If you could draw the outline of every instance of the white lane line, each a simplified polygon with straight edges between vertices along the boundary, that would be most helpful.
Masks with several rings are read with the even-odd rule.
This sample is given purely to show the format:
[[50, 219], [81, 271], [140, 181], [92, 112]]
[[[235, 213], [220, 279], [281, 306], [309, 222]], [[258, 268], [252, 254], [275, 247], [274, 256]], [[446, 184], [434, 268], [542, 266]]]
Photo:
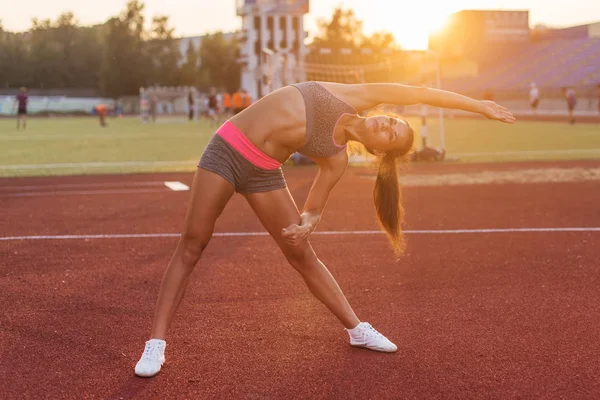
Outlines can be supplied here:
[[92, 183], [70, 184], [41, 185], [20, 186], [18, 185], [10, 186], [4, 186], [0, 187], [0, 191], [12, 191], [35, 190], [51, 189], [72, 188], [72, 189], [79, 188], [85, 189], [90, 188], [115, 187], [160, 186], [164, 185], [164, 181], [129, 182], [123, 181], [125, 182], [101, 183]]
[[128, 194], [151, 193], [164, 193], [168, 191], [163, 188], [158, 189], [125, 189], [103, 190], [62, 191], [50, 192], [46, 191], [42, 192], [34, 192], [16, 193], [0, 194], [0, 198], [23, 197], [33, 197], [56, 196], [81, 195], [95, 195], [118, 194]]
[[186, 185], [181, 182], [177, 181], [165, 181], [164, 184], [166, 186], [170, 189], [174, 191], [188, 191], [190, 188]]
[[[600, 232], [600, 227], [560, 227], [556, 228], [511, 228], [489, 229], [466, 229], [444, 230], [407, 230], [403, 232], [406, 234], [465, 234], [500, 233], [544, 233], [567, 232]], [[79, 235], [47, 235], [25, 236], [12, 236], [0, 237], [0, 241], [37, 240], [71, 240], [94, 239], [146, 238], [158, 238], [179, 237], [181, 233], [153, 233], [151, 234], [101, 234]], [[313, 232], [311, 235], [383, 235], [383, 231], [368, 230], [363, 231], [323, 231]], [[212, 235], [216, 237], [241, 237], [268, 236], [268, 232], [219, 232]]]

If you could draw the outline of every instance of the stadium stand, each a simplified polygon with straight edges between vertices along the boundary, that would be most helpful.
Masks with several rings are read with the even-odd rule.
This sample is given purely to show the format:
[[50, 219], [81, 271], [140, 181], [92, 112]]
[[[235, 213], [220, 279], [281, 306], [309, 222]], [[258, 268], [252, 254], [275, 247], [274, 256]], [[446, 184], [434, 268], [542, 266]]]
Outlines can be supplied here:
[[[575, 114], [597, 116], [599, 108], [597, 89], [600, 82], [600, 22], [559, 29], [538, 26], [530, 28], [528, 11], [500, 10], [465, 10], [453, 14], [445, 28], [430, 36], [429, 49], [441, 56], [443, 88], [459, 92], [478, 98], [492, 97], [522, 115], [532, 112], [528, 97], [530, 85], [535, 83], [541, 94], [538, 115], [564, 115], [567, 111], [562, 88], [569, 87], [576, 92], [578, 100]], [[454, 67], [458, 62], [472, 62], [476, 67], [462, 73]]]
[[503, 63], [487, 70], [480, 70], [479, 76], [475, 78], [465, 78], [445, 81], [445, 86], [452, 89], [468, 92], [481, 92], [485, 89], [490, 89], [494, 91], [521, 91], [528, 86], [530, 82], [536, 82], [539, 88], [558, 88], [566, 86], [580, 87], [595, 84], [600, 74], [600, 39], [585, 39], [559, 40], [553, 40], [548, 42], [534, 43], [524, 46], [517, 52], [511, 55], [509, 59]]

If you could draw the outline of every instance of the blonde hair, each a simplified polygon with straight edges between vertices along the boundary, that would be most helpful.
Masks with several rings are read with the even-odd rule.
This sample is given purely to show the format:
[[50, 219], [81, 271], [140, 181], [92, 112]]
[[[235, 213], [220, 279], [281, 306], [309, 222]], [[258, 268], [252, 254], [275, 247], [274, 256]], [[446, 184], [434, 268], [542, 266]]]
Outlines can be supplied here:
[[[386, 234], [394, 252], [398, 256], [404, 253], [405, 247], [405, 242], [402, 230], [402, 225], [404, 217], [404, 210], [402, 202], [402, 196], [398, 170], [397, 161], [407, 161], [409, 154], [413, 147], [414, 141], [414, 131], [408, 124], [410, 135], [404, 148], [389, 151], [382, 155], [375, 152], [371, 149], [366, 148], [369, 153], [378, 156], [378, 171], [373, 193], [374, 201], [378, 223], [386, 233]], [[400, 118], [396, 113], [385, 113], [385, 115], [395, 118]]]

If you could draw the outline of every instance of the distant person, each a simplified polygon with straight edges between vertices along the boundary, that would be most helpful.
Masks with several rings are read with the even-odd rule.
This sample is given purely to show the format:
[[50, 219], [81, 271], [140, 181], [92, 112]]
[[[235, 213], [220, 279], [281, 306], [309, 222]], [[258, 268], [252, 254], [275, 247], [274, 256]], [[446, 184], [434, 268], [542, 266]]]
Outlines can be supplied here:
[[116, 116], [120, 118], [124, 117], [123, 116], [123, 106], [120, 100], [117, 100], [115, 103], [115, 108]]
[[223, 90], [222, 93], [222, 119], [225, 120], [227, 119], [231, 116], [232, 112], [232, 103], [231, 105], [232, 100], [231, 96], [227, 91]]
[[540, 98], [539, 90], [535, 82], [532, 82], [530, 86], [529, 98], [530, 100], [530, 105], [532, 109], [532, 113], [535, 114], [537, 113], [537, 109], [539, 104]]
[[562, 88], [562, 91], [567, 103], [568, 110], [569, 116], [569, 123], [573, 125], [576, 121], [575, 119], [574, 112], [577, 102], [576, 94], [574, 89], [565, 87], [566, 88]]
[[240, 88], [233, 94], [232, 99], [233, 114], [236, 115], [242, 111], [243, 109], [243, 100], [242, 95], [243, 97], [242, 89]]
[[21, 123], [22, 121], [23, 129], [26, 129], [27, 121], [27, 113], [28, 99], [27, 90], [25, 87], [21, 87], [19, 92], [16, 96], [15, 101], [15, 106], [17, 106], [17, 129], [20, 129]]
[[218, 124], [219, 107], [219, 103], [216, 91], [214, 88], [212, 88], [208, 97], [208, 114], [211, 126]]
[[154, 123], [156, 122], [157, 110], [157, 102], [158, 104], [157, 98], [155, 95], [151, 95], [148, 100], [148, 113], [151, 121]]
[[193, 91], [189, 90], [187, 98], [188, 108], [188, 120], [191, 121], [194, 119], [194, 105], [195, 101]]
[[106, 121], [106, 117], [108, 114], [108, 112], [114, 110], [115, 106], [108, 106], [104, 104], [100, 104], [94, 107], [94, 109], [99, 118], [99, 122], [101, 127], [106, 127], [107, 125]]
[[244, 89], [243, 91], [242, 89], [242, 106], [244, 110], [252, 105], [252, 98], [248, 91]]

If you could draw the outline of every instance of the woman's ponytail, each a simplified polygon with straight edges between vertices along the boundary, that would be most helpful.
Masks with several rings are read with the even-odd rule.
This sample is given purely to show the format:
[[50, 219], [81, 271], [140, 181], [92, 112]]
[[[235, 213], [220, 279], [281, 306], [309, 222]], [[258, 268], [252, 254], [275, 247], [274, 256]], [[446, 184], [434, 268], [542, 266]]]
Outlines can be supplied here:
[[378, 171], [373, 193], [377, 217], [379, 223], [387, 235], [390, 243], [396, 255], [401, 255], [405, 249], [405, 244], [401, 226], [403, 221], [404, 212], [396, 162], [397, 155], [388, 153], [379, 160]]

